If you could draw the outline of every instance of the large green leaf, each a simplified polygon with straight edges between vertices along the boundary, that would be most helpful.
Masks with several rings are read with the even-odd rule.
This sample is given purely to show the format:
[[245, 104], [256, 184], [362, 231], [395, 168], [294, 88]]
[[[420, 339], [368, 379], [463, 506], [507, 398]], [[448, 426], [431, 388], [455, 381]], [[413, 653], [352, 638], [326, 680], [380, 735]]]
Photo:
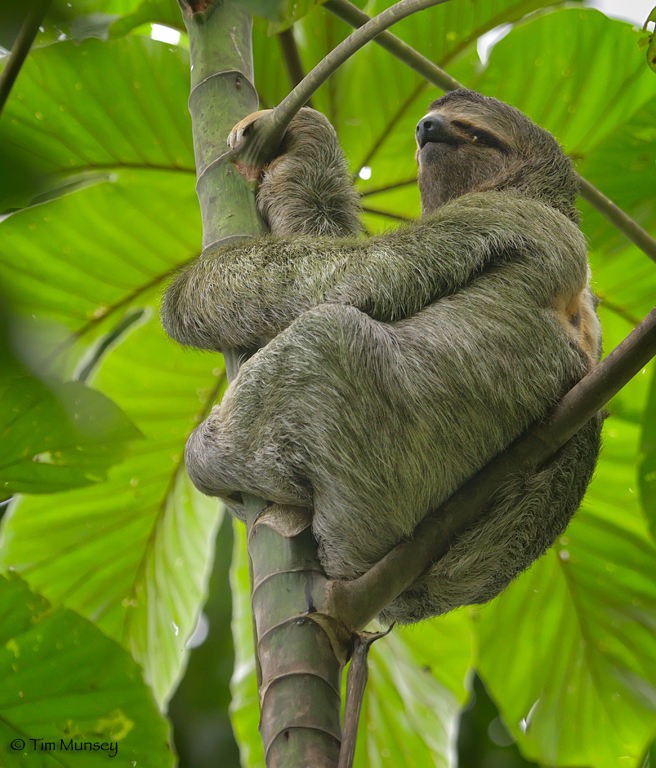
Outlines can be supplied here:
[[[121, 169], [176, 171], [183, 177], [187, 174], [193, 179], [194, 169], [191, 123], [186, 103], [189, 91], [189, 65], [187, 51], [139, 36], [104, 43], [93, 38], [78, 45], [68, 41], [33, 51], [20, 73], [6, 106], [0, 126], [0, 143], [36, 179], [32, 197], [37, 202], [72, 190], [79, 186], [111, 179]], [[24, 188], [16, 190], [16, 200], [12, 199], [12, 188], [2, 192], [5, 209], [24, 205], [26, 194]]]
[[26, 584], [15, 576], [9, 579], [0, 576], [0, 762], [4, 768], [78, 768], [105, 765], [110, 757], [113, 765], [130, 768], [136, 765], [155, 768], [174, 765], [174, 758], [169, 745], [168, 725], [157, 710], [152, 694], [142, 679], [140, 670], [129, 654], [90, 623], [70, 610], [54, 608], [40, 596], [30, 592]]
[[610, 19], [597, 10], [569, 8], [542, 15], [520, 26], [492, 50], [488, 65], [474, 85], [479, 90], [516, 106], [539, 124], [555, 134], [567, 153], [577, 156], [585, 156], [602, 141], [611, 135], [655, 96], [653, 78], [645, 68], [630, 24]]
[[[448, 767], [454, 765], [456, 725], [459, 707], [468, 697], [466, 681], [472, 660], [472, 641], [471, 624], [467, 612], [460, 611], [393, 634], [376, 642], [370, 653], [370, 672], [361, 715], [355, 764], [359, 768], [383, 765], [407, 765]], [[234, 598], [233, 609], [233, 632], [235, 639], [236, 661], [232, 684], [233, 698], [231, 709], [234, 727], [240, 747], [243, 768], [263, 765], [262, 747], [257, 728], [258, 723], [257, 688], [253, 655], [252, 623], [249, 599], [248, 563], [243, 525], [236, 524], [235, 548], [231, 573]]]
[[460, 706], [468, 697], [464, 684], [472, 659], [472, 641], [468, 613], [461, 611], [392, 634], [376, 642], [370, 654], [370, 672], [361, 715], [355, 764], [359, 768], [368, 768], [379, 765], [411, 765], [447, 768], [454, 766], [456, 727]]
[[108, 467], [122, 460], [129, 442], [141, 436], [139, 431], [125, 413], [103, 394], [88, 388], [81, 382], [62, 382], [48, 378], [45, 383], [30, 372], [16, 354], [16, 349], [20, 348], [25, 358], [30, 356], [28, 350], [39, 344], [36, 338], [22, 338], [19, 345], [11, 336], [20, 336], [6, 309], [5, 295], [0, 296], [0, 501], [18, 492], [48, 493], [91, 484], [105, 478]]
[[[138, 37], [107, 43], [89, 40], [77, 47], [65, 42], [36, 52], [17, 95], [18, 103], [39, 104], [48, 78], [57, 72], [62, 107], [43, 114], [48, 131], [36, 131], [31, 142], [13, 126], [16, 148], [56, 186], [69, 163], [77, 174], [98, 174], [69, 193], [10, 216], [1, 225], [6, 247], [0, 257], [0, 274], [20, 312], [57, 319], [73, 333], [56, 362], [63, 371], [81, 370], [93, 359], [94, 385], [113, 399], [135, 420], [145, 438], [98, 488], [21, 502], [5, 523], [1, 558], [6, 567], [18, 567], [33, 585], [91, 618], [134, 652], [161, 702], [168, 696], [184, 661], [184, 642], [193, 629], [210, 562], [212, 535], [218, 520], [216, 504], [191, 489], [181, 464], [184, 440], [221, 387], [223, 369], [220, 357], [187, 353], [165, 338], [155, 315], [161, 287], [173, 268], [196, 254], [201, 238], [186, 101], [188, 85], [186, 53]], [[116, 339], [113, 331], [127, 313], [143, 308], [146, 314]], [[100, 88], [95, 72], [104, 73], [105, 87]], [[107, 130], [126, 140], [107, 141]], [[113, 130], [107, 126], [105, 114], [112, 114]]]
[[[656, 188], [653, 182], [656, 152], [656, 96], [640, 109], [625, 123], [620, 125], [586, 155], [577, 165], [579, 172], [637, 221], [644, 228], [656, 236]], [[625, 236], [620, 233], [592, 207], [584, 203], [582, 207], [584, 227], [591, 246], [619, 262], [631, 257], [623, 254], [618, 260], [617, 254], [627, 243]], [[636, 282], [641, 281], [647, 276], [647, 263], [643, 261], [643, 265], [639, 272], [630, 269], [636, 276]], [[651, 264], [651, 302], [653, 307], [656, 296], [656, 287], [653, 281], [656, 271]]]
[[[20, 571], [32, 586], [54, 602], [61, 601], [96, 622], [106, 633], [123, 643], [142, 664], [147, 679], [161, 702], [166, 699], [179, 675], [184, 658], [186, 638], [192, 633], [211, 564], [213, 535], [219, 518], [216, 502], [201, 495], [191, 485], [181, 464], [185, 438], [222, 386], [222, 368], [208, 369], [208, 356], [187, 354], [167, 339], [155, 319], [135, 330], [104, 362], [94, 382], [121, 405], [139, 427], [145, 438], [134, 445], [125, 461], [111, 470], [106, 483], [52, 497], [30, 497], [15, 505], [4, 521], [0, 566]], [[198, 387], [205, 372], [205, 388]], [[154, 299], [153, 290], [144, 300]]]
[[556, 547], [490, 605], [480, 611], [478, 622], [480, 638], [480, 672], [524, 753], [549, 765], [637, 766], [653, 736], [656, 708], [656, 548], [648, 536], [638, 505], [634, 462], [638, 428], [612, 417], [597, 475], [586, 498], [586, 503]]
[[[132, 416], [145, 436], [123, 465], [95, 489], [39, 500], [25, 500], [12, 514], [5, 527], [2, 555], [5, 566], [30, 564], [24, 575], [53, 599], [60, 599], [97, 621], [110, 634], [125, 643], [143, 663], [148, 678], [162, 701], [177, 678], [184, 655], [184, 640], [192, 631], [211, 555], [212, 531], [217, 521], [216, 504], [191, 490], [181, 467], [182, 447], [197, 415], [207, 408], [223, 368], [216, 357], [189, 355], [165, 338], [154, 316], [161, 284], [176, 264], [193, 256], [201, 237], [192, 173], [151, 169], [145, 164], [125, 171], [119, 166], [105, 181], [15, 214], [1, 224], [7, 246], [0, 270], [19, 310], [55, 318], [74, 331], [79, 342], [68, 350], [70, 369], [85, 351], [87, 341], [95, 341], [96, 349], [103, 348], [103, 332], [109, 334], [124, 312], [146, 306], [146, 322], [106, 348], [94, 384], [115, 399]], [[83, 66], [97, 53], [104, 55], [101, 42], [91, 41], [70, 50], [74, 66]], [[117, 56], [152, 45], [140, 39], [115, 42]], [[147, 120], [137, 139], [149, 140], [150, 133]], [[86, 137], [90, 143], [103, 123], [91, 127]], [[51, 48], [36, 53], [47, 60]], [[111, 101], [111, 91], [102, 96]]]
[[128, 443], [141, 435], [130, 419], [106, 396], [77, 382], [48, 381], [48, 386], [34, 377], [25, 375], [0, 382], [0, 496], [7, 496], [17, 492], [30, 493], [48, 493], [92, 484], [105, 478], [109, 467], [124, 458]]
[[[200, 219], [194, 193], [193, 176], [145, 169], [115, 172], [103, 182], [14, 214], [0, 224], [4, 247], [0, 255], [0, 277], [12, 298], [17, 311], [51, 318], [67, 326], [82, 342], [106, 328], [133, 304], [141, 306], [147, 292], [154, 307], [158, 290], [179, 263], [190, 260], [200, 249]], [[66, 347], [59, 356], [71, 353]]]

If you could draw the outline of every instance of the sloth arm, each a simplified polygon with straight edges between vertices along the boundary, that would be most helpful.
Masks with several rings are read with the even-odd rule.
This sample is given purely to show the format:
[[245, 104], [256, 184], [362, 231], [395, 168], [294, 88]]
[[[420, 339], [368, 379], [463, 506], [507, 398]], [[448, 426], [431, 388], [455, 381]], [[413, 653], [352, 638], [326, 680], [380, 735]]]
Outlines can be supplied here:
[[558, 299], [574, 296], [584, 288], [588, 277], [585, 242], [577, 227], [557, 210], [531, 199], [500, 191], [464, 195], [417, 222], [387, 234], [367, 239], [269, 235], [237, 246], [232, 245], [207, 249], [178, 275], [165, 294], [162, 306], [162, 322], [168, 334], [182, 344], [204, 349], [251, 348], [277, 335], [306, 310], [327, 302], [355, 306], [376, 320], [391, 322], [412, 316], [434, 301], [463, 289], [486, 268], [512, 266], [507, 275], [516, 284], [518, 301], [529, 301], [537, 307], [552, 307]]

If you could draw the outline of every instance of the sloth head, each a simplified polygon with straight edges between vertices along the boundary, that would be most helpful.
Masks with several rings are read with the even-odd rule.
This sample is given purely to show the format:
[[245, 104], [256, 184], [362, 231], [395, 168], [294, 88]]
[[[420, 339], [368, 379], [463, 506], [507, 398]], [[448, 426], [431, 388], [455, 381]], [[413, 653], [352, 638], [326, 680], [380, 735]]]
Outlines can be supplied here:
[[423, 215], [430, 213], [450, 200], [469, 192], [496, 191], [506, 190], [537, 199], [559, 210], [578, 224], [578, 214], [575, 207], [578, 186], [572, 165], [553, 136], [533, 123], [521, 112], [505, 103], [463, 88], [446, 94], [432, 103], [426, 116], [419, 121], [416, 129], [418, 173]]

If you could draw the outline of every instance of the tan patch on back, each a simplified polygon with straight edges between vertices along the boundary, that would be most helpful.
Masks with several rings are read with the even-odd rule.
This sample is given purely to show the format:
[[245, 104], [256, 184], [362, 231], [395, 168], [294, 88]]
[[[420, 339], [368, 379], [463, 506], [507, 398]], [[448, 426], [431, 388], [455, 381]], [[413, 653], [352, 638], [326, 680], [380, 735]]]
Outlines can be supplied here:
[[601, 355], [599, 324], [594, 305], [594, 298], [588, 286], [574, 296], [556, 297], [555, 306], [557, 316], [565, 328], [567, 333], [588, 358], [592, 368], [598, 361]]

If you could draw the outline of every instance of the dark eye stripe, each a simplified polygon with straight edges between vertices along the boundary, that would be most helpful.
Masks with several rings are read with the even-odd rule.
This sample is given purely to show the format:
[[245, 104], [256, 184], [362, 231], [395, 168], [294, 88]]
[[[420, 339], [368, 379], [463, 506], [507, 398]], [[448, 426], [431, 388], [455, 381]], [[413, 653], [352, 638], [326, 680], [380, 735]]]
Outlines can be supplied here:
[[453, 126], [461, 130], [472, 137], [475, 137], [477, 141], [486, 146], [489, 146], [500, 150], [505, 153], [509, 152], [507, 145], [491, 133], [474, 125], [459, 121], [452, 121]]

